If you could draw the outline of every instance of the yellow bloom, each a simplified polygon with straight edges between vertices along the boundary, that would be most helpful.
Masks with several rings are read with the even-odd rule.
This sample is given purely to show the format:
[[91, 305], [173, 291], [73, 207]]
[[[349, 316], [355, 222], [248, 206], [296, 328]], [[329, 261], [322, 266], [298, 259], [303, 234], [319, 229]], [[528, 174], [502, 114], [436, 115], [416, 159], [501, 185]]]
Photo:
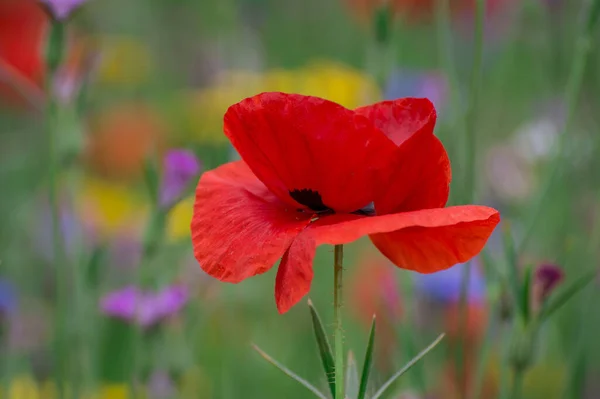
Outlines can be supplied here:
[[93, 399], [127, 399], [131, 396], [129, 395], [130, 391], [128, 386], [124, 384], [109, 384], [101, 387], [96, 395]]
[[99, 68], [99, 79], [100, 83], [104, 83], [118, 85], [135, 86], [146, 81], [151, 73], [153, 65], [153, 60], [149, 50], [142, 42], [132, 37], [120, 36], [107, 36], [98, 39], [101, 58]]
[[[149, 219], [150, 205], [143, 194], [132, 190], [128, 187], [119, 183], [95, 178], [88, 178], [84, 181], [76, 202], [77, 213], [83, 221], [102, 237], [113, 237], [124, 233], [133, 235], [141, 238], [143, 232]], [[166, 233], [167, 239], [176, 240], [184, 239], [190, 235], [190, 226], [193, 210], [194, 199], [192, 195], [178, 204], [171, 211], [167, 220]]]
[[7, 393], [8, 395], [8, 399], [47, 399], [45, 398], [41, 397], [38, 385], [35, 380], [28, 376], [19, 376], [14, 378], [11, 382]]
[[83, 181], [79, 196], [76, 200], [77, 212], [86, 225], [92, 226], [95, 232], [99, 233], [101, 237], [112, 236], [125, 231], [133, 233], [141, 233], [148, 211], [148, 206], [142, 195], [138, 194], [127, 187], [113, 182], [97, 179], [89, 178]]
[[190, 227], [193, 211], [194, 197], [192, 196], [182, 201], [174, 207], [169, 215], [167, 226], [167, 238], [175, 240], [183, 239], [190, 236]]
[[345, 65], [328, 61], [318, 61], [296, 70], [274, 69], [263, 74], [259, 74], [245, 71], [229, 71], [222, 74], [214, 85], [202, 90], [184, 95], [185, 118], [189, 124], [193, 140], [201, 142], [213, 142], [218, 143], [228, 141], [222, 132], [223, 116], [229, 106], [245, 98], [264, 91], [278, 91], [316, 96], [331, 100], [349, 108], [354, 108], [377, 101], [380, 97], [380, 93], [375, 82], [361, 72]]

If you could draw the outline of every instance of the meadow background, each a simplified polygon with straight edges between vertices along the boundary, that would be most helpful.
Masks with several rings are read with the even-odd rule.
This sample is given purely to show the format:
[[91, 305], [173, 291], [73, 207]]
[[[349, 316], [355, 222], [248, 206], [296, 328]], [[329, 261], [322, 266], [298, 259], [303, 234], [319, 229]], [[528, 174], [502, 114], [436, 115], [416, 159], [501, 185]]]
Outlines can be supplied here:
[[[252, 342], [325, 391], [326, 385], [305, 300], [285, 315], [278, 315], [273, 298], [275, 270], [233, 286], [204, 275], [192, 256], [189, 226], [194, 198], [190, 195], [172, 208], [161, 224], [148, 196], [148, 164], [160, 166], [168, 150], [184, 148], [194, 152], [206, 171], [237, 157], [222, 132], [222, 116], [229, 105], [261, 91], [282, 91], [321, 96], [351, 108], [385, 99], [411, 96], [431, 98], [439, 112], [436, 133], [447, 148], [453, 166], [452, 204], [464, 203], [466, 170], [464, 134], [475, 50], [472, 3], [448, 13], [417, 1], [419, 12], [383, 14], [368, 0], [129, 0], [90, 0], [75, 13], [68, 26], [68, 44], [56, 122], [58, 140], [50, 144], [43, 85], [32, 77], [27, 96], [17, 94], [1, 73], [0, 77], [0, 399], [43, 399], [57, 397], [54, 376], [64, 373], [69, 398], [127, 399], [132, 383], [147, 387], [148, 398], [309, 398], [310, 393], [269, 364], [250, 348]], [[565, 285], [597, 266], [600, 245], [600, 117], [600, 58], [598, 30], [582, 41], [591, 2], [582, 0], [489, 0], [486, 21], [480, 93], [476, 105], [476, 202], [500, 209], [502, 221], [482, 256], [475, 259], [469, 288], [466, 361], [469, 399], [506, 397], [511, 381], [509, 358], [514, 317], [501, 276], [508, 272], [502, 229], [508, 229], [517, 244], [519, 266], [553, 264], [565, 271]], [[457, 308], [462, 267], [427, 277], [392, 266], [363, 239], [346, 247], [346, 344], [361, 365], [372, 313], [379, 315], [372, 384], [380, 384], [443, 331], [448, 338], [396, 384], [390, 398], [462, 399], [453, 356], [460, 333]], [[600, 398], [599, 281], [592, 281], [544, 324], [535, 340], [535, 360], [525, 379], [522, 399]], [[148, 306], [168, 308], [146, 329], [108, 313], [101, 305], [106, 295], [129, 285], [153, 292], [176, 286], [183, 291], [181, 303], [170, 307], [157, 299]], [[19, 1], [3, 0], [0, 4], [0, 61], [13, 41], [12, 53], [41, 54], [48, 17], [37, 9], [12, 17]], [[332, 325], [332, 247], [320, 247], [315, 262], [315, 276], [310, 296], [327, 326]], [[59, 262], [53, 248], [48, 183], [51, 144], [58, 157], [60, 223], [67, 256]], [[580, 90], [573, 90], [573, 72], [579, 49], [590, 46]], [[411, 2], [391, 1], [392, 9]]]

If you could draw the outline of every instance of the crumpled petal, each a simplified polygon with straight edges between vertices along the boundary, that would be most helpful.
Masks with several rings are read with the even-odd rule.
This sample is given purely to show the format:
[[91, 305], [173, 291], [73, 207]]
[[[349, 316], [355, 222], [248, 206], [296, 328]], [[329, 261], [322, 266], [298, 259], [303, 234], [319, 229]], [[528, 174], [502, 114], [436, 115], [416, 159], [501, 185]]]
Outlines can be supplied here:
[[273, 92], [260, 94], [230, 107], [225, 116], [224, 130], [241, 157], [260, 180], [282, 201], [292, 206], [317, 210], [333, 209], [337, 212], [346, 213], [356, 211], [372, 202], [378, 189], [381, 185], [383, 173], [389, 166], [396, 149], [394, 143], [364, 117], [335, 103], [315, 97]]
[[384, 101], [367, 106], [357, 108], [355, 112], [366, 117], [378, 128], [383, 132], [398, 146], [399, 146], [411, 136], [421, 131], [425, 131], [432, 134], [434, 129], [437, 117], [436, 111], [433, 104], [429, 99], [423, 98], [400, 98], [400, 99]]
[[226, 282], [237, 283], [249, 277], [266, 272], [284, 255], [294, 239], [310, 221], [311, 214], [297, 212], [295, 208], [287, 206], [280, 201], [259, 181], [242, 161], [226, 164], [214, 170], [204, 173], [197, 186], [193, 217], [191, 223], [192, 239], [195, 256], [203, 270], [212, 276]]
[[365, 116], [399, 146], [394, 158], [394, 162], [390, 167], [386, 183], [382, 185], [379, 194], [374, 202], [377, 214], [384, 214], [443, 207], [447, 202], [451, 177], [450, 161], [442, 143], [433, 134], [437, 116], [434, 106], [427, 98], [403, 98], [395, 100], [382, 102], [359, 108], [355, 111]]

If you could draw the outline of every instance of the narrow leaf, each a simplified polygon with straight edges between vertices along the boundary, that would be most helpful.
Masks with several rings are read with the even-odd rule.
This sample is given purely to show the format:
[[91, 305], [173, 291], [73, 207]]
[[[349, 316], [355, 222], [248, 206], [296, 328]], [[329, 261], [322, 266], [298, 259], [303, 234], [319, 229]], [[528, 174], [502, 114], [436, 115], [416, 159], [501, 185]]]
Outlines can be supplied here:
[[525, 313], [519, 300], [521, 297], [521, 288], [518, 269], [517, 253], [515, 249], [514, 241], [511, 232], [510, 227], [507, 223], [503, 230], [503, 244], [505, 252], [505, 255], [508, 266], [508, 283], [512, 293], [514, 306], [518, 311], [521, 317], [525, 318]]
[[588, 284], [593, 281], [597, 273], [597, 270], [590, 270], [584, 274], [568, 286], [557, 293], [543, 308], [540, 315], [540, 320], [544, 321], [546, 319], [568, 302], [572, 297], [584, 288]]
[[533, 267], [530, 265], [528, 265], [525, 272], [525, 276], [521, 292], [521, 298], [520, 302], [522, 310], [525, 323], [527, 323], [529, 319], [530, 315], [531, 297], [530, 299], [531, 291]]
[[409, 370], [421, 359], [428, 353], [438, 345], [445, 336], [445, 333], [443, 333], [427, 347], [395, 374], [374, 394], [371, 399], [379, 399], [394, 382], [405, 373]]
[[284, 366], [271, 357], [256, 345], [252, 344], [253, 349], [257, 351], [264, 359], [273, 365], [285, 374], [293, 379], [302, 385], [313, 393], [317, 397], [321, 399], [327, 399], [327, 397], [316, 388], [307, 381], [300, 377]]
[[376, 318], [374, 314], [373, 318], [364, 360], [361, 378], [359, 393], [356, 399], [364, 399], [365, 397], [369, 380], [369, 376], [372, 365], [373, 354], [375, 337], [376, 327]]
[[158, 201], [160, 178], [156, 161], [153, 157], [149, 157], [144, 160], [143, 171], [144, 179], [148, 194], [151, 202], [153, 206], [157, 205]]
[[346, 394], [347, 398], [351, 399], [355, 399], [358, 397], [359, 389], [359, 380], [357, 367], [356, 362], [354, 355], [351, 350], [348, 355], [346, 374]]
[[335, 397], [335, 364], [332, 350], [329, 342], [322, 322], [311, 300], [308, 300], [308, 305], [310, 310], [314, 331], [320, 354], [323, 366], [332, 396]]

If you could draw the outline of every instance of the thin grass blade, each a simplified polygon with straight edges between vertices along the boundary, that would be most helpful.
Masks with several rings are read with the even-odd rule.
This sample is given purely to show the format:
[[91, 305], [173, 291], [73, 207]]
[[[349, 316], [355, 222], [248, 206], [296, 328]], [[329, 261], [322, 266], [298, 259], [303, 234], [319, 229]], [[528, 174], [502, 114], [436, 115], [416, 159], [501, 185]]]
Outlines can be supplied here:
[[439, 344], [445, 336], [445, 333], [442, 333], [429, 346], [422, 351], [414, 358], [395, 374], [374, 394], [371, 399], [379, 399], [395, 381], [409, 370], [420, 360]]
[[509, 225], [505, 225], [503, 231], [503, 243], [508, 269], [508, 283], [513, 296], [514, 306], [518, 311], [520, 316], [525, 320], [525, 311], [520, 302], [521, 294], [521, 287], [518, 269], [518, 258], [513, 239]]
[[335, 364], [332, 349], [329, 342], [322, 322], [311, 300], [308, 300], [308, 306], [310, 310], [313, 327], [323, 366], [332, 396], [335, 397]]
[[525, 272], [525, 276], [521, 292], [521, 300], [520, 300], [523, 313], [523, 317], [526, 324], [529, 321], [530, 315], [530, 300], [531, 290], [532, 280], [531, 282], [533, 269], [532, 265], [528, 265]]
[[312, 392], [315, 396], [321, 399], [327, 399], [327, 397], [316, 388], [307, 381], [300, 377], [284, 366], [278, 362], [266, 353], [256, 345], [252, 344], [253, 349], [259, 353], [264, 359], [273, 365], [285, 374], [293, 379], [302, 385], [307, 389]]
[[369, 376], [372, 365], [373, 354], [375, 338], [376, 328], [376, 318], [374, 314], [373, 318], [369, 336], [368, 344], [366, 349], [365, 358], [363, 365], [359, 391], [358, 394], [357, 399], [364, 399], [365, 397], [369, 380]]

